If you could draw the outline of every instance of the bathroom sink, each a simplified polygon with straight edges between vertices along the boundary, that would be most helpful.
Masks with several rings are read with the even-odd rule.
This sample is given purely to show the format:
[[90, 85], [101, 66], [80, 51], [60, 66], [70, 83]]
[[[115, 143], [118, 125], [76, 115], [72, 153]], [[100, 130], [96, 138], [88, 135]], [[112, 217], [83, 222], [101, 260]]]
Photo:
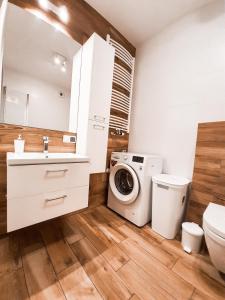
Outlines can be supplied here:
[[26, 152], [20, 153], [8, 152], [7, 155], [7, 164], [12, 166], [13, 165], [22, 165], [39, 164], [43, 164], [64, 163], [70, 163], [85, 162], [89, 162], [89, 158], [88, 157], [73, 153], [53, 153], [33, 152]]

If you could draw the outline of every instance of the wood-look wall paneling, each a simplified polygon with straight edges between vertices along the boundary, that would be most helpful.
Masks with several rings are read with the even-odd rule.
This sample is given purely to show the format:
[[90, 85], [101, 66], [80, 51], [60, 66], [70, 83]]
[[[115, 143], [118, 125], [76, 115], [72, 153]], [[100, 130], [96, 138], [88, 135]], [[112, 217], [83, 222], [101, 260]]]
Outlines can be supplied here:
[[135, 56], [135, 52], [136, 50], [134, 46], [115, 28], [101, 15], [93, 8], [89, 4], [82, 0], [51, 0], [51, 2], [57, 6], [65, 5], [67, 7], [69, 14], [69, 22], [65, 25], [61, 23], [57, 15], [53, 13], [49, 12], [44, 12], [40, 7], [37, 0], [9, 0], [9, 2], [13, 3], [23, 8], [31, 10], [35, 10], [41, 12], [54, 21], [58, 21], [71, 36], [73, 38], [78, 42], [82, 44], [95, 32], [105, 39], [108, 33], [111, 37], [120, 43], [130, 52], [132, 56]]
[[225, 121], [221, 122], [215, 122], [199, 124], [196, 146], [195, 160], [192, 184], [187, 215], [188, 220], [202, 224], [202, 218], [204, 211], [209, 203], [210, 202], [225, 205]]
[[[105, 39], [108, 34], [126, 48], [130, 52], [132, 56], [135, 56], [135, 48], [106, 20], [95, 10], [83, 0], [50, 0], [54, 5], [65, 5], [68, 9], [70, 19], [67, 25], [62, 24], [56, 15], [51, 12], [44, 12], [39, 6], [37, 0], [10, 0], [8, 1], [25, 9], [38, 11], [44, 14], [49, 20], [59, 22], [64, 29], [78, 42], [82, 44], [95, 32]], [[75, 152], [75, 144], [67, 144], [63, 143], [62, 138], [63, 134], [71, 134], [65, 132], [42, 129], [22, 126], [18, 126], [7, 124], [0, 124], [0, 234], [5, 233], [7, 224], [6, 188], [6, 153], [10, 151], [14, 151], [13, 143], [18, 134], [21, 134], [25, 140], [25, 151], [43, 151], [43, 143], [42, 139], [45, 135], [50, 138], [49, 147], [49, 152]], [[89, 206], [96, 206], [106, 202], [108, 187], [108, 173], [101, 173], [99, 174], [92, 174], [90, 180]], [[112, 151], [122, 151], [128, 149], [128, 134], [121, 136], [109, 135], [107, 161], [108, 167], [110, 156]], [[117, 60], [117, 63], [123, 65], [123, 63]]]

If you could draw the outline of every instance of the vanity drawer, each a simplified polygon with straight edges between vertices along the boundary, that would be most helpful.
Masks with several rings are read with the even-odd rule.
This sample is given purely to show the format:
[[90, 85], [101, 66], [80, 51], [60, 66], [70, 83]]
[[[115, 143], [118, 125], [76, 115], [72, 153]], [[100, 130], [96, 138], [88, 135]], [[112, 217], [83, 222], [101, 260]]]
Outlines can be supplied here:
[[70, 188], [75, 187], [85, 186], [89, 184], [89, 163], [69, 163], [65, 164], [52, 164], [34, 165], [12, 166], [7, 166], [7, 199], [30, 196], [48, 192], [57, 190]]
[[84, 208], [88, 207], [88, 199], [89, 187], [85, 186], [81, 187], [57, 191], [49, 193], [45, 193], [31, 197], [24, 197], [20, 198], [8, 199], [7, 204], [7, 232], [13, 231], [24, 227], [44, 221], [53, 218]]

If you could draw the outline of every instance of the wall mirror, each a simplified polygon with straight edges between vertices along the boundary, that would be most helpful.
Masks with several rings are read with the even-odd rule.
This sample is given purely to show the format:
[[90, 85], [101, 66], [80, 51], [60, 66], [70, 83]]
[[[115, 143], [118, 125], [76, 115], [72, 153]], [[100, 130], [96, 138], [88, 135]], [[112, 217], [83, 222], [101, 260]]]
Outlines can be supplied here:
[[56, 130], [69, 131], [69, 122], [71, 95], [71, 87], [72, 77], [75, 71], [73, 68], [73, 58], [82, 46], [69, 36], [30, 12], [19, 7], [13, 4], [8, 4], [4, 33], [3, 72], [2, 89], [0, 111], [0, 121], [4, 123]]

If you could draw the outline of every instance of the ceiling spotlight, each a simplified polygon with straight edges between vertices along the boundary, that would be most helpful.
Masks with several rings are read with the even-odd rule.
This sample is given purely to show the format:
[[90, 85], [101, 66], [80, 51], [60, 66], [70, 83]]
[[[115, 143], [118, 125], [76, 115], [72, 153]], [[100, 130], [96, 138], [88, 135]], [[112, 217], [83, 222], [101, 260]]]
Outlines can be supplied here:
[[42, 9], [47, 10], [49, 9], [49, 4], [48, 0], [38, 0], [39, 4]]
[[53, 56], [53, 60], [56, 65], [60, 65], [62, 66], [66, 65], [66, 61], [67, 61], [66, 57], [65, 57], [62, 55], [58, 53], [54, 53]]
[[69, 19], [69, 15], [66, 7], [64, 6], [62, 6], [58, 8], [58, 16], [62, 22], [67, 23]]
[[64, 65], [61, 67], [61, 71], [65, 73], [66, 71], [66, 67]]
[[66, 60], [65, 58], [61, 65], [61, 71], [65, 73], [66, 71]]
[[50, 10], [55, 14], [57, 15], [60, 20], [64, 23], [67, 23], [69, 19], [69, 15], [66, 6], [60, 6], [58, 7], [52, 3], [48, 0], [38, 0], [38, 2], [41, 8], [45, 10]]
[[61, 63], [61, 60], [58, 54], [55, 54], [53, 59], [55, 64], [58, 65]]
[[58, 53], [54, 53], [53, 56], [53, 61], [55, 65], [59, 67], [62, 72], [66, 72], [67, 58], [62, 55]]

